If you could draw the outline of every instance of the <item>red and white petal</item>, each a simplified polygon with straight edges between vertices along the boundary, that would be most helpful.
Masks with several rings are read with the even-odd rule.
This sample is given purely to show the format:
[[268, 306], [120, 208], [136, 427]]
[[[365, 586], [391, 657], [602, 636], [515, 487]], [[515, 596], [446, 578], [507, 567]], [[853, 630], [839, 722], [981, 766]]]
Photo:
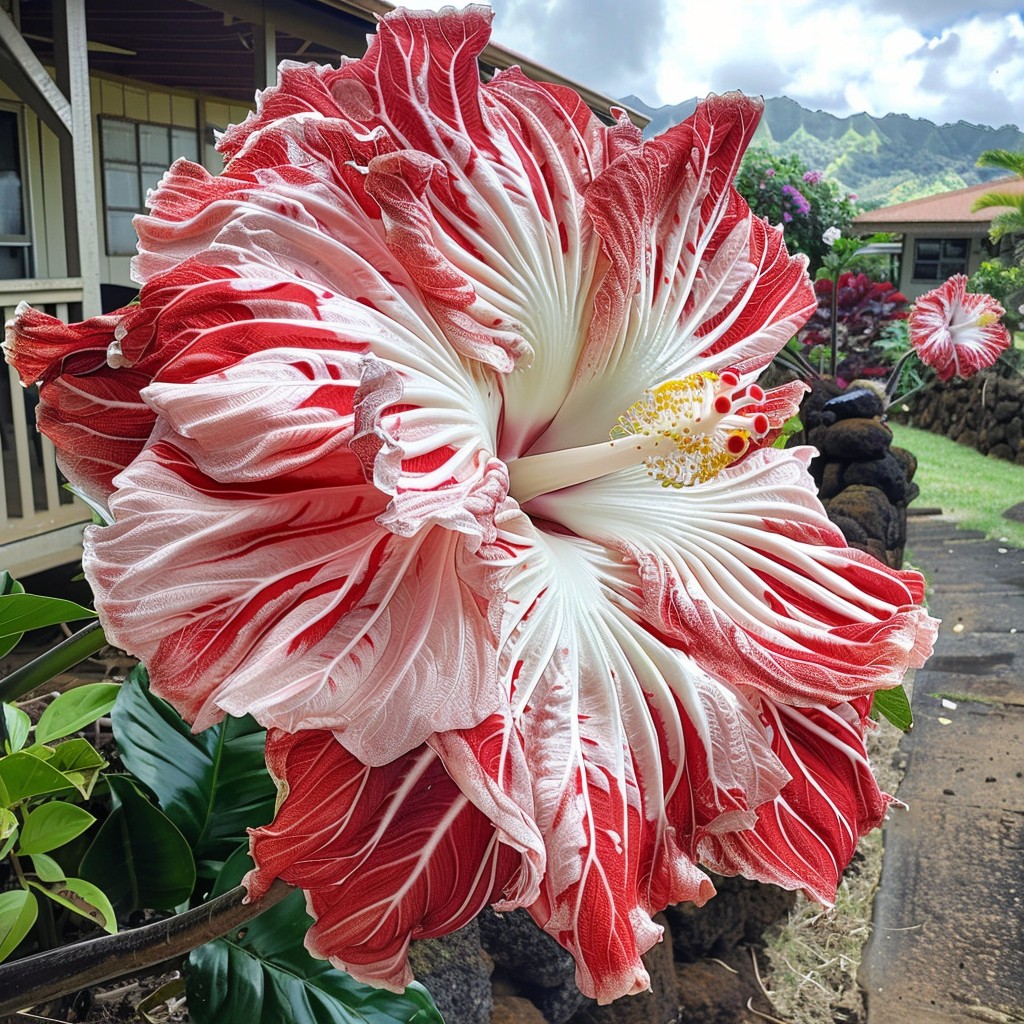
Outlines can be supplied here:
[[276, 877], [306, 890], [308, 910], [315, 921], [306, 938], [306, 948], [362, 981], [401, 992], [412, 979], [406, 956], [410, 940], [444, 935], [463, 926], [488, 904], [505, 900], [522, 888], [522, 877], [533, 874], [527, 854], [504, 841], [502, 834], [458, 788], [433, 750], [420, 746], [385, 765], [373, 768], [362, 764], [327, 731], [306, 730], [290, 735], [271, 729], [267, 739], [267, 763], [284, 795], [272, 824], [250, 831], [254, 869], [245, 877], [250, 899], [259, 899]]
[[661, 937], [651, 917], [669, 903], [690, 899], [703, 904], [715, 891], [688, 853], [696, 826], [726, 829], [749, 827], [756, 804], [774, 798], [788, 777], [770, 750], [761, 724], [740, 701], [722, 701], [718, 687], [697, 667], [635, 620], [636, 572], [616, 553], [573, 537], [536, 534], [519, 521], [498, 539], [512, 551], [502, 638], [502, 666], [510, 683], [512, 712], [533, 780], [535, 813], [548, 853], [541, 896], [529, 912], [576, 957], [578, 987], [603, 1002], [645, 989], [650, 982], [639, 957]]
[[760, 116], [761, 103], [737, 94], [708, 98], [687, 121], [646, 144], [634, 154], [625, 154], [596, 179], [586, 195], [586, 209], [600, 238], [607, 270], [593, 299], [594, 313], [576, 376], [564, 406], [535, 450], [555, 450], [603, 440], [611, 420], [651, 387], [666, 380], [732, 367], [743, 375], [761, 370], [816, 307], [803, 256], [788, 256], [780, 232], [754, 217], [731, 183]]
[[198, 730], [227, 714], [253, 714], [262, 724], [288, 729], [331, 728], [364, 763], [384, 764], [443, 729], [472, 727], [499, 705], [492, 603], [497, 592], [480, 560], [467, 555], [460, 534], [433, 528], [408, 539], [393, 536], [376, 523], [385, 501], [364, 479], [357, 459], [335, 451], [290, 475], [223, 485], [202, 473], [185, 453], [164, 439], [152, 444], [119, 478], [110, 504], [116, 524], [88, 530], [85, 565], [109, 640], [147, 663], [155, 691], [173, 703]]
[[891, 798], [881, 792], [871, 771], [864, 745], [865, 718], [869, 702], [865, 699], [830, 707], [818, 706], [795, 708], [751, 695], [772, 740], [772, 747], [793, 778], [778, 796], [758, 809], [757, 822], [751, 830], [718, 835], [708, 833], [699, 839], [694, 854], [711, 869], [727, 875], [737, 874], [792, 890], [800, 889], [813, 899], [831, 906], [841, 876], [853, 856], [860, 837], [881, 823]]
[[941, 381], [946, 381], [955, 376], [967, 378], [992, 365], [1011, 342], [1009, 331], [999, 321], [1006, 311], [992, 296], [983, 293], [973, 294], [966, 291], [968, 280], [964, 274], [951, 276], [943, 285], [916, 299], [909, 321], [911, 343], [924, 363], [935, 370]]
[[849, 549], [820, 506], [806, 465], [813, 451], [760, 449], [705, 483], [681, 489], [658, 486], [641, 466], [535, 499], [529, 509], [577, 533], [618, 547], [639, 565], [646, 619], [715, 676], [749, 683], [774, 699], [795, 703], [834, 703], [898, 684], [909, 667], [919, 667], [930, 652], [937, 626], [921, 606], [925, 584], [918, 573], [892, 570], [859, 551]]
[[146, 372], [114, 371], [108, 363], [108, 351], [115, 340], [115, 333], [132, 311], [130, 307], [71, 326], [23, 303], [6, 325], [4, 348], [7, 360], [15, 367], [25, 387], [40, 383], [37, 427], [54, 442], [60, 467], [71, 483], [103, 505], [113, 489], [112, 479], [140, 453], [152, 430], [157, 417], [139, 396], [139, 390], [151, 380]]

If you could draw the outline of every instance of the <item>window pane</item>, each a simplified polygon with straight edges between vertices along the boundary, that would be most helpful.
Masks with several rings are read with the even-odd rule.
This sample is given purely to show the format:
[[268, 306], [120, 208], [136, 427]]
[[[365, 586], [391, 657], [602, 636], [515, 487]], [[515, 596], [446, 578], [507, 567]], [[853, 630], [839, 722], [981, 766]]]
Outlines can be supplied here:
[[955, 260], [965, 260], [968, 252], [968, 239], [948, 239], [943, 241], [943, 256]]
[[0, 280], [21, 279], [28, 276], [26, 264], [28, 253], [28, 247], [0, 246]]
[[170, 164], [169, 137], [169, 130], [166, 126], [139, 124], [140, 158], [141, 163], [159, 164], [165, 167]]
[[135, 125], [132, 123], [108, 120], [104, 118], [101, 122], [102, 128], [102, 153], [104, 161], [117, 161], [134, 163], [138, 160], [136, 145]]
[[141, 170], [142, 180], [142, 195], [144, 199], [148, 191], [155, 188], [166, 171], [168, 165], [144, 165]]
[[22, 196], [22, 189], [20, 175], [15, 170], [0, 170], [0, 235], [23, 235], [25, 231]]
[[137, 168], [112, 165], [106, 165], [104, 172], [104, 180], [107, 206], [127, 207], [138, 210], [141, 206], [141, 197], [139, 187]]
[[941, 240], [918, 240], [916, 243], [916, 257], [919, 259], [938, 259], [941, 253]]
[[172, 160], [183, 157], [198, 163], [199, 158], [198, 147], [198, 133], [193, 129], [188, 129], [172, 128], [171, 155]]
[[123, 211], [108, 211], [106, 219], [107, 235], [107, 251], [109, 255], [135, 255], [137, 244], [137, 236], [132, 226], [133, 212]]

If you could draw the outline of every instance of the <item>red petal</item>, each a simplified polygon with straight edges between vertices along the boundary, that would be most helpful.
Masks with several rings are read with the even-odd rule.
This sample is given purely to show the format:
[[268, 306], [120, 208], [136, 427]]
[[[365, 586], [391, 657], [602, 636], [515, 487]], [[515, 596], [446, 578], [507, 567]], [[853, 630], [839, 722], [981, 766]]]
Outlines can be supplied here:
[[410, 939], [442, 936], [466, 924], [482, 909], [515, 888], [523, 856], [501, 841], [492, 824], [459, 790], [432, 749], [420, 747], [377, 769], [361, 764], [338, 743], [330, 732], [305, 730], [295, 735], [271, 730], [266, 741], [269, 770], [283, 783], [285, 796], [271, 825], [251, 831], [251, 849], [256, 868], [246, 877], [251, 899], [259, 898], [277, 876], [306, 890], [314, 924], [307, 936], [307, 948], [363, 981], [400, 991], [413, 979], [405, 958]]
[[696, 853], [710, 868], [725, 874], [739, 874], [788, 889], [802, 889], [812, 898], [831, 906], [841, 876], [853, 855], [860, 837], [881, 823], [890, 800], [879, 788], [870, 770], [864, 744], [865, 700], [827, 707], [791, 708], [761, 697], [759, 704], [761, 715], [772, 736], [772, 748], [793, 777], [778, 797], [759, 808], [753, 830], [698, 838]]

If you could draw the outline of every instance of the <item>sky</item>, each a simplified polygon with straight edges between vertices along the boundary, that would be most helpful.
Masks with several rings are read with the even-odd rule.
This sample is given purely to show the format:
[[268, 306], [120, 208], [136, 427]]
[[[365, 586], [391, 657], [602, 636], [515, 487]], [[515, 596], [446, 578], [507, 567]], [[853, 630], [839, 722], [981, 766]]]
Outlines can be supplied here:
[[[495, 13], [493, 40], [567, 77], [618, 99], [633, 93], [653, 108], [732, 88], [768, 97], [785, 95], [808, 107], [843, 116], [864, 111], [879, 117], [892, 111], [943, 123], [962, 120], [975, 124], [1024, 126], [1024, 0], [656, 0], [490, 0]], [[405, 0], [408, 7], [439, 8], [443, 0]]]

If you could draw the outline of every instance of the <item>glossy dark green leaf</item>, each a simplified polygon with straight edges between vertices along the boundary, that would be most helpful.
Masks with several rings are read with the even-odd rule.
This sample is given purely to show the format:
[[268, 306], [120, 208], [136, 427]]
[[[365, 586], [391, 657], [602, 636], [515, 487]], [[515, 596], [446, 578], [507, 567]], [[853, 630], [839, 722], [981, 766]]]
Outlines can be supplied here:
[[142, 675], [135, 673], [124, 685], [112, 712], [113, 729], [125, 766], [158, 797], [161, 807], [192, 845], [200, 876], [213, 880], [228, 856], [247, 838], [246, 828], [265, 824], [273, 818], [276, 790], [266, 768], [264, 755], [265, 731], [250, 717], [239, 719], [229, 718], [195, 736], [171, 706], [150, 693]]
[[45, 744], [66, 736], [92, 723], [110, 711], [114, 704], [120, 687], [118, 683], [93, 683], [76, 687], [61, 694], [50, 703], [43, 712], [36, 727], [35, 736], [37, 742]]
[[144, 796], [126, 776], [108, 775], [105, 780], [110, 789], [113, 809], [98, 831], [82, 860], [80, 871], [85, 878], [96, 884], [105, 892], [119, 912], [127, 913], [137, 909], [172, 910], [189, 899], [195, 883], [195, 866], [188, 842], [168, 817]]
[[907, 732], [912, 728], [913, 718], [910, 703], [903, 685], [891, 689], [877, 691], [874, 695], [871, 712], [873, 718], [883, 717], [903, 732]]
[[[298, 890], [232, 934], [202, 946], [190, 953], [185, 972], [190, 1018], [194, 1024], [221, 1024], [225, 1021], [244, 1021], [248, 1024], [324, 1024], [444, 1024], [427, 990], [414, 982], [401, 995], [363, 985], [325, 961], [312, 958], [304, 948], [303, 940], [311, 921], [306, 912], [303, 894]], [[243, 847], [228, 860], [216, 886], [222, 892], [237, 884], [245, 870], [252, 866]]]

